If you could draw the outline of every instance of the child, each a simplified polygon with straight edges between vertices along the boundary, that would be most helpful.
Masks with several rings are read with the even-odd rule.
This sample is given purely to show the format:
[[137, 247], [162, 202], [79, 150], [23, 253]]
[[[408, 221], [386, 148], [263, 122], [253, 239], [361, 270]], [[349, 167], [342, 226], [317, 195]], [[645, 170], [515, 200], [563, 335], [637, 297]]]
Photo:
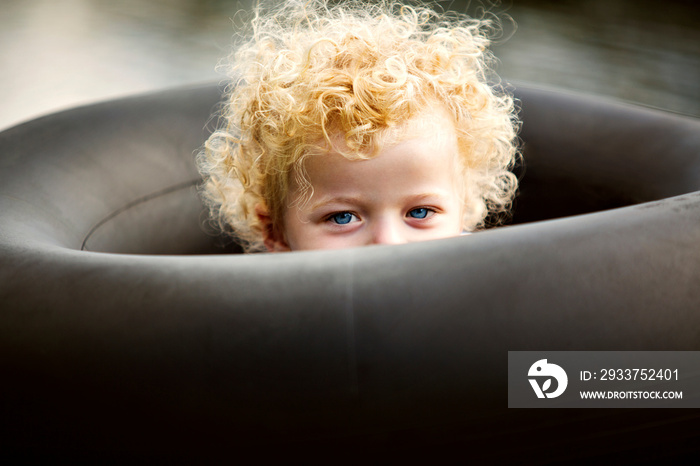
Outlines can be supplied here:
[[472, 19], [452, 12], [440, 14], [426, 7], [381, 3], [344, 2], [332, 8], [325, 0], [288, 1], [280, 8], [266, 16], [258, 10], [252, 23], [252, 36], [232, 54], [231, 83], [223, 112], [225, 126], [211, 135], [197, 161], [205, 182], [201, 192], [219, 226], [232, 233], [247, 251], [281, 251], [349, 247], [370, 244], [392, 244], [456, 236], [483, 226], [488, 215], [507, 213], [517, 188], [517, 179], [510, 171], [517, 155], [515, 143], [517, 126], [511, 97], [487, 82], [489, 54], [486, 50], [489, 21]]

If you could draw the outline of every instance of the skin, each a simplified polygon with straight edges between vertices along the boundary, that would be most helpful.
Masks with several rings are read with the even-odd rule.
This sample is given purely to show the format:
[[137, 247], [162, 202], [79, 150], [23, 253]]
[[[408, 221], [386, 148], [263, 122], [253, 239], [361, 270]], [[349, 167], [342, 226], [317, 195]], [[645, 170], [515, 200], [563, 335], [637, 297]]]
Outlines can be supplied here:
[[[463, 199], [457, 160], [457, 138], [452, 122], [446, 115], [431, 112], [409, 121], [392, 132], [398, 142], [386, 145], [374, 158], [366, 160], [348, 160], [335, 150], [310, 155], [304, 165], [314, 193], [308, 202], [296, 202], [301, 193], [297, 185], [292, 186], [281, 232], [277, 233], [270, 225], [266, 230], [265, 245], [269, 251], [279, 251], [346, 248], [374, 244], [398, 244], [436, 239], [460, 235], [462, 231]], [[258, 212], [261, 220], [270, 219], [262, 212]]]

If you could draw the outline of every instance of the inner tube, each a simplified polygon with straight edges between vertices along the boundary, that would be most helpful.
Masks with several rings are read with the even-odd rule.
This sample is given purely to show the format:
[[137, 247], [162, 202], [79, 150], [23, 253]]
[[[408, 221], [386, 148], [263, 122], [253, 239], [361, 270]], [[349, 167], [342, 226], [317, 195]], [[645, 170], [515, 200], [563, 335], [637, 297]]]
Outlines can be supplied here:
[[[247, 255], [207, 230], [204, 210], [198, 198], [194, 155], [210, 133], [208, 122], [222, 94], [215, 84], [133, 97], [69, 110], [22, 124], [0, 133], [0, 392], [4, 451], [31, 457], [229, 459], [246, 449], [263, 456], [271, 451], [425, 453], [464, 449], [466, 457], [493, 460], [544, 453], [555, 459], [660, 457], [692, 450], [700, 419], [696, 410], [520, 410], [507, 408], [507, 351], [624, 350], [700, 350], [700, 120], [583, 95], [517, 84], [525, 164], [517, 169], [522, 182], [511, 225], [461, 237], [395, 246], [371, 246], [357, 249]], [[504, 448], [480, 448], [495, 442]]]

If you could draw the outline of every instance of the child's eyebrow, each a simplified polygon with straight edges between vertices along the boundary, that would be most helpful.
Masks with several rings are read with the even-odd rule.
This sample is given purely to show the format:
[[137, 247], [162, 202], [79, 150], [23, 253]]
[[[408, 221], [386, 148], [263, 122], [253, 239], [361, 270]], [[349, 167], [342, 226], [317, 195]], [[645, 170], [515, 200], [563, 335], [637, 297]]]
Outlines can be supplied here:
[[323, 198], [311, 206], [311, 210], [316, 210], [330, 204], [336, 204], [334, 203], [342, 204], [359, 205], [363, 202], [359, 197], [345, 196], [335, 196]]
[[423, 193], [412, 195], [406, 197], [406, 201], [411, 200], [420, 201], [424, 200], [437, 199], [442, 199], [450, 197], [452, 195], [447, 191], [445, 192], [433, 192]]
[[[334, 196], [320, 199], [319, 201], [311, 205], [311, 210], [316, 210], [324, 207], [330, 204], [338, 204], [361, 205], [369, 200], [360, 198], [362, 197], [350, 196]], [[411, 194], [401, 199], [401, 201], [406, 203], [410, 202], [419, 203], [432, 200], [442, 200], [450, 197], [450, 193], [446, 192], [432, 191], [434, 192]]]

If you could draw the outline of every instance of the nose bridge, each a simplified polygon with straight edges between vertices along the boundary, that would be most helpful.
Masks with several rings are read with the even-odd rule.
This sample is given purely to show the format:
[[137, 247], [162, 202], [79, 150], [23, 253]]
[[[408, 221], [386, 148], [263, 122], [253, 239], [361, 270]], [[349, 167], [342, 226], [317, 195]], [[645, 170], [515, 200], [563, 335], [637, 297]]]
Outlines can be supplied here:
[[382, 215], [376, 219], [372, 227], [372, 244], [401, 244], [407, 242], [403, 231], [403, 222], [396, 218], [390, 215]]

